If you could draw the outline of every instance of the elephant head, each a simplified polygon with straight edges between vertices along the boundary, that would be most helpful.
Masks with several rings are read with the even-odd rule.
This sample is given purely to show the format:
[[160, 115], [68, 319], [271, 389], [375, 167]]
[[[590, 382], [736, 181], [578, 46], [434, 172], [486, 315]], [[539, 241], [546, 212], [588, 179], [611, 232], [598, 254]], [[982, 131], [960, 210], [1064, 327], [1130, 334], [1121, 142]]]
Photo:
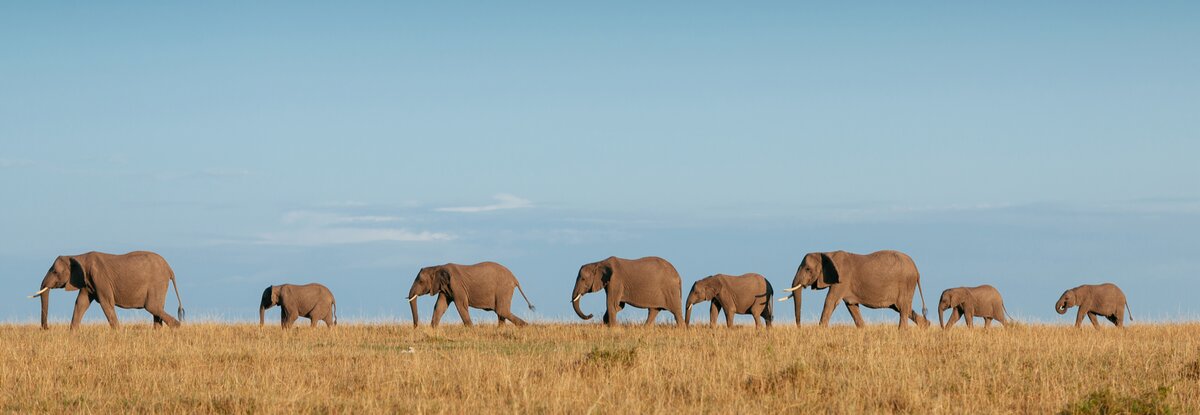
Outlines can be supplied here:
[[945, 328], [945, 326], [943, 314], [945, 310], [960, 307], [964, 307], [964, 315], [967, 307], [973, 307], [974, 302], [969, 291], [958, 288], [944, 290], [938, 304], [939, 327]]
[[[691, 325], [691, 306], [698, 302], [711, 301], [722, 293], [721, 287], [721, 283], [713, 277], [708, 277], [702, 279], [691, 285], [691, 290], [688, 294], [688, 309], [683, 320], [684, 325]], [[732, 313], [731, 309], [726, 309], [726, 313]]]
[[1058, 301], [1057, 301], [1055, 309], [1057, 313], [1061, 315], [1066, 313], [1069, 308], [1077, 306], [1079, 303], [1078, 295], [1073, 288], [1064, 292]]
[[419, 317], [417, 307], [416, 298], [422, 295], [436, 295], [442, 293], [450, 294], [450, 270], [445, 266], [433, 266], [423, 268], [419, 271], [417, 276], [411, 286], [407, 297], [411, 308], [412, 318], [414, 326], [418, 325]]
[[588, 320], [594, 316], [590, 314], [584, 314], [581, 310], [579, 304], [581, 297], [585, 294], [595, 292], [606, 287], [608, 282], [612, 275], [613, 269], [614, 257], [610, 257], [602, 261], [586, 264], [580, 268], [572, 294], [572, 303], [574, 310], [581, 319]]
[[266, 310], [279, 304], [280, 301], [279, 296], [279, 286], [269, 286], [263, 292], [260, 304], [260, 326], [264, 326], [265, 314]]
[[42, 329], [48, 329], [48, 314], [49, 294], [51, 289], [63, 288], [67, 291], [74, 291], [84, 287], [86, 283], [86, 267], [78, 259], [68, 256], [58, 256], [47, 272], [40, 286], [40, 290], [34, 294], [30, 298], [40, 297], [41, 305], [41, 325]]
[[[797, 270], [793, 280], [791, 288], [785, 289], [795, 301], [795, 316], [797, 324], [800, 324], [802, 303], [800, 290], [807, 287], [817, 290], [824, 289], [840, 281], [839, 268], [838, 264], [841, 260], [843, 253], [839, 251], [830, 253], [810, 253], [805, 256]], [[784, 301], [789, 297], [784, 297], [779, 300]]]

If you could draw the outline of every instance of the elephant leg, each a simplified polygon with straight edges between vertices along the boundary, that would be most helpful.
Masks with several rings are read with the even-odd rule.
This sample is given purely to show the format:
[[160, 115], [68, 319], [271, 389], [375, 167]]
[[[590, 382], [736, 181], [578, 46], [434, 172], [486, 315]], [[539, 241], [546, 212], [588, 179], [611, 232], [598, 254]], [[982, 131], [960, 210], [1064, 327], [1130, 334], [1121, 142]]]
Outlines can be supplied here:
[[1088, 312], [1087, 315], [1090, 321], [1094, 328], [1099, 329], [1100, 327], [1096, 317], [1095, 313]]
[[70, 327], [73, 330], [79, 327], [84, 314], [90, 305], [93, 297], [81, 289], [77, 298]]
[[750, 315], [755, 325], [756, 330], [757, 329], [761, 328], [762, 324], [760, 321], [760, 315], [763, 311], [757, 307], [751, 307]]
[[719, 314], [721, 309], [715, 301], [710, 301], [710, 321], [709, 328], [715, 328]]
[[648, 308], [648, 312], [647, 319], [644, 326], [653, 326], [656, 318], [660, 310], [656, 308], [650, 307], [652, 308]]
[[285, 307], [281, 309], [281, 324], [284, 329], [288, 329], [293, 327], [295, 322], [299, 319], [298, 311]]
[[615, 292], [615, 290], [608, 290], [606, 300], [607, 318], [605, 323], [610, 326], [617, 326], [617, 312], [620, 308], [619, 296]]
[[156, 305], [147, 305], [146, 310], [154, 316], [155, 323], [156, 327], [165, 323], [167, 325], [171, 327], [179, 327], [179, 321], [172, 317], [163, 309], [162, 305], [154, 304]]
[[319, 319], [317, 319], [312, 316], [309, 317], [310, 323], [310, 327], [312, 328], [316, 328], [319, 321]]
[[965, 312], [964, 315], [964, 319], [967, 327], [969, 328], [973, 328], [973, 322], [975, 317], [973, 313], [969, 312]]
[[468, 308], [466, 303], [466, 299], [457, 299], [453, 302], [459, 314], [462, 321], [465, 326], [471, 326], [472, 324], [470, 317]]
[[1086, 314], [1087, 314], [1085, 310], [1081, 307], [1078, 310], [1076, 318], [1075, 326], [1076, 328], [1080, 328], [1083, 320]]
[[115, 310], [115, 306], [111, 302], [99, 301], [103, 312], [104, 312], [105, 316], [109, 323], [111, 328], [119, 328], [119, 324]]
[[734, 310], [726, 308], [724, 311], [726, 319], [727, 327], [731, 328], [735, 328], [734, 322], [734, 318], [736, 313]]
[[504, 321], [508, 321], [518, 326], [525, 326], [527, 323], [522, 319], [514, 315], [511, 310], [511, 304], [512, 300], [511, 293], [508, 298], [501, 297], [497, 299], [497, 304], [496, 313], [502, 325]]
[[835, 296], [835, 291], [831, 288], [825, 300], [821, 316], [819, 322], [819, 327], [828, 327], [830, 318], [836, 306], [837, 302], [841, 300], [840, 293]]
[[432, 316], [431, 327], [436, 328], [439, 324], [442, 316], [448, 308], [448, 301], [444, 295], [439, 295], [435, 303], [435, 307]]
[[850, 304], [849, 302], [845, 302], [845, 306], [852, 317], [856, 327], [861, 328], [865, 326], [865, 323], [861, 315], [860, 309], [859, 305], [855, 304]]
[[1116, 317], [1112, 316], [1105, 316], [1107, 320], [1111, 322], [1113, 324], [1118, 327], [1120, 327], [1120, 324], [1118, 324], [1118, 320]]
[[957, 308], [953, 308], [947, 324], [945, 328], [952, 328], [957, 322], [960, 317], [960, 314]]
[[153, 317], [153, 328], [156, 329], [160, 329], [163, 324], [163, 320], [155, 314]]
[[984, 318], [985, 322], [985, 329], [990, 328], [992, 323], [992, 318], [986, 317]]
[[899, 314], [899, 322], [898, 327], [902, 329], [907, 327], [910, 314], [912, 313], [911, 296], [909, 298], [909, 305], [902, 302], [897, 305], [896, 309]]

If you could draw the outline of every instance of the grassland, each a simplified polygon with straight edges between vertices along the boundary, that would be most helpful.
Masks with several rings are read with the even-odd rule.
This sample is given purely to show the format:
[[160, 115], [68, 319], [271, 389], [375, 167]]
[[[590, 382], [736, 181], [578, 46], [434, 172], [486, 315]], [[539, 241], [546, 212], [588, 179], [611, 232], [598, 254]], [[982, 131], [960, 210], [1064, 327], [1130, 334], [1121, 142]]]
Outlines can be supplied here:
[[1031, 326], [1010, 329], [898, 330], [889, 326], [819, 328], [783, 326], [770, 330], [646, 327], [605, 328], [595, 325], [494, 326], [423, 328], [403, 326], [343, 325], [333, 330], [300, 328], [285, 332], [274, 326], [195, 324], [176, 330], [152, 330], [148, 325], [130, 325], [117, 331], [95, 324], [73, 333], [58, 325], [48, 332], [26, 325], [0, 325], [0, 409], [5, 412], [206, 413], [698, 413], [827, 413], [1097, 413], [1105, 407], [1136, 413], [1200, 413], [1200, 324], [1136, 325], [1124, 330]]

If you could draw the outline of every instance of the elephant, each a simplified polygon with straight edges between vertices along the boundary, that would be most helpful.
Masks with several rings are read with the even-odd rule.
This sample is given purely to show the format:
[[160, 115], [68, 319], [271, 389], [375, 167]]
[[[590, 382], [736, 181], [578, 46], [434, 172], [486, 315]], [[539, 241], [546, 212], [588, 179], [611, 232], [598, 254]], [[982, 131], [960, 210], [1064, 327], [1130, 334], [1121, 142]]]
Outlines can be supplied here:
[[510, 311], [514, 289], [520, 292], [530, 310], [536, 310], [533, 304], [529, 301], [514, 274], [507, 268], [497, 262], [484, 262], [473, 265], [447, 264], [422, 268], [418, 273], [409, 291], [408, 299], [411, 309], [414, 327], [418, 326], [419, 320], [416, 299], [421, 295], [438, 295], [431, 322], [431, 327], [437, 327], [450, 302], [454, 304], [464, 325], [471, 326], [472, 322], [467, 307], [496, 312], [499, 325], [504, 325], [507, 320], [518, 326], [526, 326], [526, 322]]
[[899, 327], [904, 328], [910, 319], [920, 327], [929, 327], [929, 322], [924, 316], [927, 311], [922, 291], [921, 293], [922, 313], [918, 315], [912, 310], [912, 297], [915, 289], [921, 290], [919, 274], [915, 264], [909, 256], [898, 251], [886, 250], [863, 255], [843, 251], [807, 253], [794, 276], [791, 288], [784, 290], [792, 294], [778, 300], [785, 301], [789, 298], [794, 298], [796, 323], [800, 325], [801, 309], [801, 296], [799, 290], [809, 286], [815, 290], [829, 289], [819, 323], [821, 327], [827, 327], [832, 313], [838, 301], [842, 301], [852, 316], [856, 327], [863, 328], [864, 324], [859, 309], [859, 304], [874, 309], [887, 308], [900, 312]]
[[702, 279], [694, 283], [687, 298], [685, 324], [690, 326], [692, 305], [701, 302], [710, 300], [710, 327], [715, 327], [719, 311], [724, 310], [728, 327], [734, 327], [734, 314], [750, 314], [757, 328], [761, 326], [760, 315], [767, 328], [771, 327], [773, 319], [773, 303], [771, 299], [774, 293], [772, 286], [761, 274], [749, 273], [738, 276], [717, 274]]
[[1124, 317], [1127, 311], [1131, 322], [1133, 318], [1125, 296], [1121, 289], [1111, 282], [1097, 285], [1082, 285], [1065, 291], [1056, 303], [1056, 312], [1061, 315], [1066, 313], [1069, 308], [1079, 306], [1074, 327], [1079, 328], [1085, 315], [1089, 318], [1094, 328], [1100, 329], [1096, 316], [1103, 316], [1118, 327], [1124, 327]]
[[[92, 301], [99, 302], [111, 328], [119, 328], [115, 307], [130, 309], [145, 309], [152, 315], [155, 329], [165, 324], [173, 328], [179, 326], [184, 317], [184, 310], [173, 270], [161, 256], [153, 252], [137, 251], [121, 255], [109, 254], [95, 251], [73, 256], [58, 256], [47, 272], [41, 284], [41, 289], [29, 298], [41, 297], [41, 329], [48, 329], [48, 309], [50, 289], [62, 288], [69, 291], [79, 290], [70, 327], [71, 331], [78, 328], [85, 313]], [[178, 303], [177, 318], [171, 317], [164, 309], [169, 284], [173, 284]]]
[[277, 305], [281, 308], [280, 316], [282, 328], [287, 329], [292, 327], [298, 318], [303, 317], [310, 319], [310, 327], [316, 327], [319, 321], [324, 321], [327, 327], [335, 327], [337, 323], [336, 314], [336, 301], [331, 291], [324, 285], [317, 283], [310, 283], [302, 285], [285, 284], [270, 286], [263, 291], [260, 306], [260, 328], [265, 322], [265, 311]]
[[572, 294], [572, 303], [574, 310], [581, 319], [590, 320], [594, 315], [582, 313], [579, 303], [583, 295], [604, 289], [606, 293], [606, 311], [603, 318], [604, 323], [610, 326], [617, 326], [617, 313], [627, 305], [648, 309], [648, 316], [645, 325], [651, 326], [660, 310], [669, 310], [675, 318], [677, 327], [684, 327], [685, 321], [682, 311], [681, 296], [681, 279], [673, 265], [660, 257], [646, 257], [632, 260], [614, 257], [610, 257], [603, 260], [583, 265], [579, 270]]
[[[985, 319], [985, 328], [990, 327], [993, 318], [1007, 327], [1009, 323], [1006, 310], [1001, 296], [997, 289], [987, 284], [974, 287], [963, 287], [951, 288], [943, 291], [938, 304], [939, 325], [944, 328], [954, 327], [960, 316], [965, 317], [967, 327], [973, 327], [973, 318], [978, 317]], [[947, 309], [952, 309], [948, 326], [943, 321], [943, 312]]]

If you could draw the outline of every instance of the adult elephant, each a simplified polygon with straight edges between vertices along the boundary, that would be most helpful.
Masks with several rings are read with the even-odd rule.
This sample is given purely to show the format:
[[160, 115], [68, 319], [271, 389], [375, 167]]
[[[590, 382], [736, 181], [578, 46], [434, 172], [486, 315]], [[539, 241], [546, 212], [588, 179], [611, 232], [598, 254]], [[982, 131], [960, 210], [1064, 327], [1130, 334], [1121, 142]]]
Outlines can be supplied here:
[[827, 327], [831, 315], [839, 301], [844, 302], [857, 327], [863, 327], [864, 323], [859, 310], [860, 305], [873, 309], [888, 308], [900, 312], [899, 327], [906, 327], [909, 320], [921, 326], [928, 326], [925, 303], [921, 291], [922, 313], [918, 316], [912, 309], [913, 289], [920, 290], [919, 272], [909, 255], [896, 251], [886, 250], [863, 255], [841, 251], [808, 253], [798, 268], [790, 288], [786, 289], [792, 295], [779, 299], [783, 301], [790, 297], [795, 299], [795, 321], [800, 325], [801, 307], [801, 288], [810, 287], [815, 290], [829, 289], [819, 323], [823, 327]]
[[485, 262], [472, 265], [449, 264], [427, 267], [420, 270], [410, 289], [408, 298], [411, 308], [414, 328], [419, 323], [416, 298], [421, 295], [438, 295], [431, 323], [431, 327], [437, 327], [443, 314], [450, 303], [454, 304], [465, 326], [472, 325], [467, 307], [490, 311], [494, 310], [498, 318], [498, 324], [503, 325], [506, 320], [523, 327], [527, 323], [512, 313], [510, 309], [514, 289], [520, 292], [530, 310], [535, 308], [529, 301], [516, 278], [510, 270], [502, 265], [494, 262]]
[[[155, 328], [165, 323], [171, 327], [178, 327], [184, 313], [173, 271], [164, 259], [154, 252], [137, 251], [121, 255], [93, 252], [78, 255], [57, 257], [42, 281], [40, 290], [29, 298], [41, 297], [41, 328], [48, 329], [48, 307], [50, 290], [60, 288], [70, 291], [79, 290], [70, 327], [73, 331], [79, 326], [83, 316], [92, 301], [99, 302], [110, 326], [114, 328], [119, 327], [115, 307], [130, 309], [145, 309], [152, 315]], [[177, 319], [172, 317], [164, 311], [168, 285], [173, 283], [178, 302]]]
[[682, 312], [681, 289], [681, 278], [671, 263], [659, 257], [647, 257], [633, 260], [614, 257], [610, 257], [603, 260], [583, 265], [579, 270], [572, 294], [572, 303], [574, 310], [581, 319], [590, 320], [594, 315], [582, 313], [579, 303], [583, 295], [604, 289], [606, 293], [606, 311], [603, 318], [604, 323], [610, 326], [617, 325], [617, 313], [627, 305], [648, 309], [647, 326], [652, 325], [659, 311], [666, 310], [671, 312], [678, 327], [684, 327], [684, 316]]

